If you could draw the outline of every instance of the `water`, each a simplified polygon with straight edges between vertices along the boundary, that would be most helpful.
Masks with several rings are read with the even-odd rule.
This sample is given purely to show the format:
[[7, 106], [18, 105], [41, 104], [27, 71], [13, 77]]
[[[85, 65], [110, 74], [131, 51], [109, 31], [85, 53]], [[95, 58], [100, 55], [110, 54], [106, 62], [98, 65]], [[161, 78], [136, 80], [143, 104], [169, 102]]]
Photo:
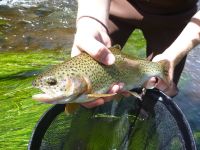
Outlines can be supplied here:
[[[26, 49], [24, 50], [31, 49], [53, 49], [70, 48], [74, 34], [74, 28], [77, 6], [76, 1], [0, 1], [0, 4], [7, 4], [5, 5], [0, 5], [0, 50], [19, 50]], [[25, 3], [27, 6], [25, 7]]]
[[[49, 105], [41, 104], [32, 100], [31, 96], [38, 91], [32, 88], [31, 83], [34, 77], [42, 70], [69, 57], [70, 49], [71, 48], [74, 34], [74, 28], [77, 6], [76, 1], [70, 0], [66, 1], [58, 0], [1, 0], [0, 3], [0, 71], [0, 117], [0, 149], [22, 149], [26, 149], [33, 128], [35, 124], [44, 111], [49, 107]], [[174, 99], [187, 117], [197, 141], [200, 141], [200, 91], [199, 93], [200, 85], [199, 77], [200, 71], [200, 60], [198, 56], [200, 56], [200, 46], [197, 46], [189, 55], [179, 85], [180, 93]], [[142, 40], [141, 33], [139, 32], [135, 35], [137, 39], [130, 38], [129, 43], [126, 44], [127, 49], [140, 49], [144, 50], [144, 40]], [[132, 40], [136, 40], [138, 45], [131, 45]], [[135, 54], [142, 56], [141, 51], [136, 51]]]
[[200, 130], [200, 89], [199, 91], [200, 85], [199, 75], [200, 73], [200, 60], [198, 56], [200, 56], [200, 46], [198, 46], [191, 51], [186, 62], [186, 65], [182, 74], [181, 79], [179, 84], [179, 88], [180, 90], [179, 95], [174, 98], [177, 103], [183, 111], [187, 117], [193, 130], [199, 132]]

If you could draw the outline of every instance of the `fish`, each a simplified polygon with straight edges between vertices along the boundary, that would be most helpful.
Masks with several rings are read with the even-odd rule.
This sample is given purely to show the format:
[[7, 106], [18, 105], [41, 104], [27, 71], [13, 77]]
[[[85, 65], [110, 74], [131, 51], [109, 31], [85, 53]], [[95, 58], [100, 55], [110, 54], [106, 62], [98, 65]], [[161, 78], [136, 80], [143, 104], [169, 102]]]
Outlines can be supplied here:
[[72, 58], [54, 66], [48, 70], [45, 71], [36, 78], [33, 82], [33, 86], [40, 89], [43, 93], [33, 95], [33, 99], [41, 102], [55, 104], [83, 103], [92, 101], [98, 98], [103, 98], [113, 96], [118, 93], [107, 94], [108, 90], [115, 84], [120, 83], [124, 83], [122, 91], [129, 91], [134, 88], [141, 87], [152, 77], [157, 77], [168, 83], [169, 79], [168, 74], [169, 65], [168, 61], [152, 62], [148, 60], [139, 58], [123, 53], [119, 45], [116, 45], [108, 49], [114, 54], [116, 60], [114, 64], [109, 66], [103, 64], [94, 60], [91, 56], [84, 52], [79, 55]]

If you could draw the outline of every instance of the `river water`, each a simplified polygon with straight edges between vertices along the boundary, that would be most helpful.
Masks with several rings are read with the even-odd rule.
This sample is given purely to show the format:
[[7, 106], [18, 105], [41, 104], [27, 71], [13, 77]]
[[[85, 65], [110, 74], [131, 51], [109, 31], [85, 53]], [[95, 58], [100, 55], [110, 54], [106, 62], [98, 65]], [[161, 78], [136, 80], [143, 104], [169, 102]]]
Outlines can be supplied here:
[[76, 15], [77, 5], [76, 1], [71, 0], [65, 1], [43, 0], [24, 0], [20, 1], [16, 0], [4, 0], [0, 2], [0, 25], [1, 30], [0, 45], [0, 50], [6, 50], [39, 49], [58, 49], [67, 48], [71, 47], [71, 44], [73, 39], [75, 19]]
[[[64, 0], [0, 0], [0, 52], [20, 51], [44, 49], [52, 50], [63, 49], [68, 49], [71, 47], [74, 34], [74, 28], [77, 6], [76, 1], [72, 0], [62, 1]], [[196, 46], [190, 53], [187, 59], [185, 67], [183, 72], [178, 86], [180, 91], [178, 95], [174, 99], [186, 116], [190, 124], [193, 132], [200, 134], [200, 82], [199, 78], [200, 72], [200, 46]]]
[[200, 82], [199, 78], [200, 72], [200, 58], [199, 60], [200, 52], [200, 46], [198, 46], [192, 50], [189, 55], [183, 72], [181, 78], [179, 85], [178, 85], [180, 90], [179, 94], [174, 99], [183, 111], [187, 117], [190, 123], [191, 127], [195, 130], [196, 130], [200, 131], [200, 86]]

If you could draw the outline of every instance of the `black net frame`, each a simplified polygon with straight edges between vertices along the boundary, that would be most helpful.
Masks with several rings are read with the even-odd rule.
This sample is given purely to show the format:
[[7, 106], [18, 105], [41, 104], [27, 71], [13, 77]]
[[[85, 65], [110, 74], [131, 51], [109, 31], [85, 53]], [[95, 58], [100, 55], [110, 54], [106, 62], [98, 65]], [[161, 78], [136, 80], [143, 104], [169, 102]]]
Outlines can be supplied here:
[[[184, 142], [184, 149], [189, 150], [196, 150], [196, 147], [194, 137], [188, 122], [186, 118], [181, 110], [175, 102], [169, 97], [162, 92], [156, 89], [148, 89], [143, 97], [143, 102], [139, 101], [140, 105], [139, 104], [140, 108], [139, 109], [143, 108], [144, 109], [149, 109], [149, 105], [155, 105], [158, 101], [162, 103], [174, 118], [177, 124], [183, 138]], [[59, 105], [55, 105], [45, 112], [36, 125], [33, 131], [28, 147], [29, 150], [39, 150], [41, 147], [42, 140], [44, 136], [51, 124], [57, 116], [58, 116], [64, 111], [66, 105], [62, 105], [58, 104]], [[132, 131], [130, 130], [128, 135], [126, 136], [130, 136]], [[131, 124], [132, 127], [135, 124]], [[120, 150], [123, 150], [123, 148], [120, 148]], [[130, 129], [132, 128], [131, 126]]]

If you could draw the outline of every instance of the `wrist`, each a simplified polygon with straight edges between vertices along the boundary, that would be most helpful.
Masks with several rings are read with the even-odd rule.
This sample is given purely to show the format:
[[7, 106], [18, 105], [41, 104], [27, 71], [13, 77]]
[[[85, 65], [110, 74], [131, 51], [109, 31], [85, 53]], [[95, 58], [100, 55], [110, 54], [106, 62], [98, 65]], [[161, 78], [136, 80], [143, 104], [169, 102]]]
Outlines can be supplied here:
[[176, 66], [178, 63], [179, 65], [179, 62], [188, 54], [184, 51], [178, 51], [178, 47], [177, 49], [172, 48], [171, 50], [170, 47], [163, 52], [164, 57], [165, 57]]
[[81, 17], [77, 18], [76, 25], [78, 28], [78, 23], [83, 20], [84, 21], [86, 21], [84, 22], [88, 24], [88, 18], [89, 20], [90, 21], [97, 23], [99, 24], [97, 25], [100, 25], [102, 30], [106, 32], [108, 35], [109, 33], [109, 31], [107, 25], [105, 24], [100, 20], [92, 16], [79, 16]]
[[77, 18], [80, 18], [82, 16], [90, 16], [95, 18], [101, 21], [103, 24], [107, 25], [108, 21], [110, 5], [110, 1], [112, 0], [78, 0], [78, 9]]
[[169, 51], [166, 49], [162, 54], [164, 58], [168, 59], [167, 60], [172, 62], [175, 61], [176, 57], [176, 54], [175, 56], [174, 52]]

